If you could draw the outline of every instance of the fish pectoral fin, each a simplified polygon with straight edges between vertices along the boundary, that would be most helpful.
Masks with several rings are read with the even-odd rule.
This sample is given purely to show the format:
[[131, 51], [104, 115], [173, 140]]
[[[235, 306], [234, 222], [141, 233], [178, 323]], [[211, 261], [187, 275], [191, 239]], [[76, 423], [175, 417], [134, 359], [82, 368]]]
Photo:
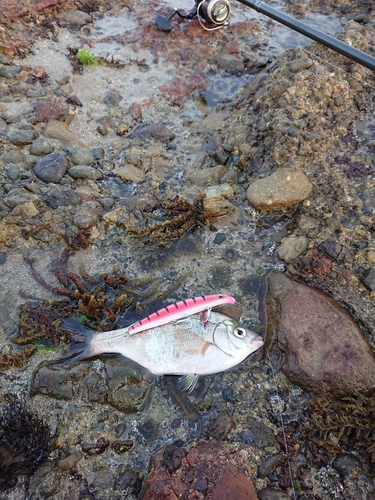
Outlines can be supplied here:
[[178, 389], [190, 393], [193, 391], [197, 384], [198, 380], [198, 375], [194, 374], [190, 374], [182, 376], [178, 379], [177, 386]]

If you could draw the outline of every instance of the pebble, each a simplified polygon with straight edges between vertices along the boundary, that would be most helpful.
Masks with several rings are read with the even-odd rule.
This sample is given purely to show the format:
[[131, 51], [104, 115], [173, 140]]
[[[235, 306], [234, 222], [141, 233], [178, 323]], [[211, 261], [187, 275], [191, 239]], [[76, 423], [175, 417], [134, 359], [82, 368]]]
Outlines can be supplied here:
[[152, 123], [154, 124], [140, 125], [134, 130], [132, 134], [132, 138], [140, 138], [146, 140], [153, 139], [162, 142], [167, 142], [173, 140], [176, 135], [164, 125], [160, 123]]
[[346, 453], [342, 453], [336, 457], [332, 463], [332, 467], [340, 473], [340, 475], [343, 479], [352, 478], [356, 478], [361, 473], [362, 467], [361, 463], [358, 457], [353, 454]]
[[70, 163], [74, 165], [92, 165], [95, 160], [93, 154], [86, 148], [78, 146], [72, 146], [66, 149], [66, 155]]
[[[360, 329], [346, 310], [321, 291], [296, 282], [280, 272], [272, 272], [268, 279], [268, 292], [266, 301], [268, 324], [266, 343], [277, 354], [279, 345], [285, 358], [282, 365], [282, 370], [289, 379], [307, 392], [317, 394], [330, 394], [337, 396], [360, 393], [371, 393], [375, 387], [375, 355]], [[275, 343], [270, 340], [275, 331], [277, 336]]]
[[194, 185], [200, 186], [204, 185], [209, 184], [219, 179], [226, 171], [226, 167], [222, 165], [216, 165], [218, 166], [203, 169], [186, 174], [186, 179]]
[[34, 170], [35, 175], [40, 179], [45, 182], [59, 182], [67, 172], [69, 165], [67, 158], [60, 152], [54, 152], [47, 155], [35, 165]]
[[44, 122], [53, 119], [57, 120], [61, 120], [68, 115], [68, 108], [65, 104], [55, 101], [40, 101], [35, 104], [33, 108], [35, 116], [35, 122]]
[[85, 165], [77, 165], [73, 166], [68, 169], [68, 174], [75, 179], [86, 179], [99, 180], [103, 178], [103, 174], [97, 169], [93, 167]]
[[232, 197], [234, 194], [234, 189], [228, 183], [224, 183], [219, 185], [206, 188], [204, 191], [205, 195], [205, 202], [209, 202], [221, 200], [221, 199], [226, 198]]
[[278, 168], [274, 173], [267, 177], [254, 181], [248, 188], [246, 194], [249, 203], [258, 209], [265, 212], [291, 206], [304, 200], [312, 193], [312, 184], [301, 171], [284, 168]]
[[54, 151], [54, 147], [53, 146], [48, 140], [43, 137], [40, 137], [31, 143], [29, 150], [30, 154], [37, 156], [45, 156]]
[[274, 472], [276, 468], [285, 462], [287, 458], [284, 453], [280, 452], [280, 453], [266, 457], [260, 464], [258, 468], [258, 478], [264, 479]]
[[269, 446], [275, 445], [276, 440], [273, 431], [268, 427], [262, 423], [254, 419], [250, 418], [248, 419], [249, 429], [243, 429], [240, 434], [240, 440], [245, 444], [250, 444], [254, 446], [259, 448], [263, 448]]
[[226, 240], [226, 236], [224, 232], [218, 232], [215, 236], [213, 242], [214, 244], [218, 244], [218, 245], [222, 243]]
[[82, 459], [83, 455], [82, 451], [78, 451], [73, 453], [65, 458], [59, 461], [57, 465], [58, 465], [59, 469], [63, 470], [65, 471], [70, 470]]
[[364, 285], [366, 286], [366, 288], [372, 291], [375, 291], [375, 268], [373, 267], [371, 267], [371, 268], [367, 270], [362, 280]]
[[102, 207], [99, 202], [95, 201], [88, 201], [82, 205], [73, 217], [73, 221], [76, 226], [81, 229], [85, 229], [90, 227], [97, 223], [102, 212]]
[[74, 206], [80, 204], [81, 201], [79, 197], [76, 192], [71, 189], [65, 189], [63, 190], [50, 190], [43, 196], [44, 200], [48, 206], [54, 209], [60, 206], [68, 206], [72, 205]]
[[13, 144], [17, 146], [21, 146], [30, 144], [34, 141], [35, 137], [35, 132], [32, 130], [25, 130], [19, 129], [9, 134], [9, 139]]
[[258, 500], [291, 500], [291, 497], [285, 492], [281, 490], [276, 488], [267, 487], [262, 489], [257, 492], [258, 498]]
[[5, 169], [7, 177], [13, 181], [14, 181], [18, 179], [20, 174], [20, 170], [18, 166], [12, 163], [10, 163], [5, 165]]
[[118, 167], [113, 170], [113, 173], [121, 178], [122, 180], [127, 181], [138, 183], [139, 182], [143, 182], [146, 174], [140, 169], [132, 165], [125, 165], [127, 166]]
[[59, 140], [62, 144], [68, 147], [75, 145], [83, 147], [86, 147], [84, 143], [78, 139], [74, 133], [69, 130], [67, 123], [52, 119], [48, 122], [44, 131], [44, 135], [45, 137]]
[[106, 94], [103, 99], [103, 102], [108, 105], [115, 106], [117, 106], [123, 98], [121, 94], [115, 90], [111, 89], [106, 93]]
[[282, 239], [280, 245], [278, 249], [278, 255], [279, 259], [287, 263], [291, 263], [298, 257], [307, 249], [309, 241], [306, 236], [302, 235], [298, 236], [293, 234]]
[[294, 73], [296, 73], [309, 68], [313, 65], [313, 61], [309, 58], [305, 57], [303, 58], [299, 58], [295, 59], [289, 63], [289, 69]]

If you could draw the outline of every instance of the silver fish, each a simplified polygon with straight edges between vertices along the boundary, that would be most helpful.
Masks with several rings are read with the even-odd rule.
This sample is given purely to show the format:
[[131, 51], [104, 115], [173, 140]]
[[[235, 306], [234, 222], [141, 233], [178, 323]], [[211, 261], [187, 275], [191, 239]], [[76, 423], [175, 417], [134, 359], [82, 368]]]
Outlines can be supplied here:
[[[180, 320], [134, 334], [128, 334], [128, 328], [93, 334], [90, 330], [85, 329], [83, 343], [74, 345], [67, 357], [60, 361], [65, 364], [102, 354], [116, 353], [134, 361], [148, 370], [155, 375], [181, 375], [180, 387], [191, 392], [196, 384], [199, 375], [210, 375], [227, 370], [239, 364], [253, 352], [259, 349], [263, 344], [263, 339], [225, 314], [211, 311], [192, 315]], [[79, 331], [72, 324], [72, 320], [64, 320], [62, 326], [68, 330]]]

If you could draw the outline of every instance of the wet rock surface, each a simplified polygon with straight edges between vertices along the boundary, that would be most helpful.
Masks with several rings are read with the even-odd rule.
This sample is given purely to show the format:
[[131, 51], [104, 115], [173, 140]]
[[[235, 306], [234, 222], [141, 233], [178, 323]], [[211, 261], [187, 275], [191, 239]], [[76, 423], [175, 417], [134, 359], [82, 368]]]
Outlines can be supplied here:
[[[7, 392], [24, 393], [30, 404], [49, 424], [57, 441], [47, 460], [30, 478], [16, 475], [13, 487], [0, 493], [7, 500], [37, 498], [141, 499], [143, 486], [164, 487], [173, 493], [185, 486], [192, 498], [231, 498], [227, 485], [241, 498], [253, 498], [252, 480], [259, 498], [371, 498], [374, 493], [373, 417], [372, 374], [375, 321], [373, 298], [374, 238], [374, 75], [368, 70], [316, 44], [298, 48], [296, 35], [245, 7], [234, 6], [230, 26], [207, 33], [197, 21], [172, 20], [173, 30], [166, 35], [155, 29], [155, 15], [167, 15], [172, 6], [158, 2], [81, 2], [75, 5], [57, 0], [39, 2], [3, 0], [0, 6], [0, 245], [1, 304], [0, 317], [1, 409]], [[301, 338], [286, 335], [282, 345], [289, 362], [288, 379], [279, 368], [283, 361], [271, 352], [261, 360], [260, 353], [229, 372], [200, 379], [197, 389], [189, 395], [179, 393], [170, 379], [151, 381], [123, 360], [97, 359], [62, 368], [49, 364], [60, 356], [67, 338], [59, 327], [62, 316], [68, 316], [73, 299], [80, 294], [82, 319], [91, 321], [95, 299], [107, 305], [108, 285], [99, 275], [121, 272], [140, 282], [151, 279], [152, 287], [171, 301], [224, 290], [242, 303], [244, 324], [259, 332], [258, 306], [262, 310], [261, 275], [274, 269], [287, 271], [293, 278], [288, 311], [294, 314], [303, 282], [306, 299], [320, 290], [348, 310], [366, 337], [348, 320], [356, 340], [343, 352], [341, 330], [328, 337], [335, 358], [319, 350], [329, 363], [310, 362], [306, 332], [316, 324], [316, 303], [299, 309], [292, 327]], [[338, 38], [371, 54], [374, 37], [374, 10], [369, 0], [354, 4], [311, 0], [302, 4], [281, 1], [275, 6], [324, 30], [339, 31]], [[172, 242], [141, 243], [130, 231], [179, 220], [186, 222]], [[191, 202], [204, 193], [203, 208], [225, 214], [203, 223], [178, 210], [178, 195]], [[32, 343], [22, 345], [13, 342], [25, 319], [19, 309], [29, 300], [33, 303], [34, 320], [27, 330]], [[145, 289], [137, 296], [130, 285], [118, 295], [120, 310], [131, 296], [142, 307], [154, 294]], [[123, 318], [103, 306], [100, 330], [120, 327]], [[176, 446], [156, 468], [148, 467], [150, 456], [169, 442]], [[76, 58], [79, 48], [87, 49], [102, 62], [92, 67]], [[0, 473], [9, 454], [8, 445], [0, 432]], [[51, 154], [65, 157], [60, 165], [36, 166]], [[55, 290], [69, 287], [63, 307]], [[356, 371], [342, 387], [338, 383], [350, 368]], [[60, 313], [48, 324], [48, 312], [59, 306]], [[53, 327], [53, 341], [38, 338]], [[278, 312], [274, 323], [291, 326]], [[188, 482], [182, 467], [190, 454]], [[333, 384], [326, 380], [327, 366], [333, 370]], [[168, 215], [162, 198], [175, 204]], [[274, 303], [285, 306], [282, 292]], [[77, 276], [89, 280], [85, 290]], [[312, 395], [328, 389], [336, 394]], [[350, 394], [359, 390], [369, 395]]]
[[268, 278], [267, 315], [267, 344], [270, 349], [273, 344], [286, 355], [282, 365], [283, 371], [292, 382], [315, 394], [328, 393], [343, 396], [348, 394], [365, 393], [371, 394], [374, 390], [375, 372], [375, 355], [360, 329], [347, 312], [331, 299], [317, 290], [294, 282], [284, 274], [274, 273]]

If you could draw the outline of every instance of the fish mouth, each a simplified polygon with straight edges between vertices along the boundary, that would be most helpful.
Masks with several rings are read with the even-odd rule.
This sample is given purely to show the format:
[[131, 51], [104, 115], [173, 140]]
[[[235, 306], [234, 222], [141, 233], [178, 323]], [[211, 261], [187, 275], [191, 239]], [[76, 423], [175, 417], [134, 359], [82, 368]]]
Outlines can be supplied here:
[[250, 344], [253, 346], [258, 346], [259, 349], [264, 343], [264, 342], [262, 337], [258, 335], [251, 340]]

